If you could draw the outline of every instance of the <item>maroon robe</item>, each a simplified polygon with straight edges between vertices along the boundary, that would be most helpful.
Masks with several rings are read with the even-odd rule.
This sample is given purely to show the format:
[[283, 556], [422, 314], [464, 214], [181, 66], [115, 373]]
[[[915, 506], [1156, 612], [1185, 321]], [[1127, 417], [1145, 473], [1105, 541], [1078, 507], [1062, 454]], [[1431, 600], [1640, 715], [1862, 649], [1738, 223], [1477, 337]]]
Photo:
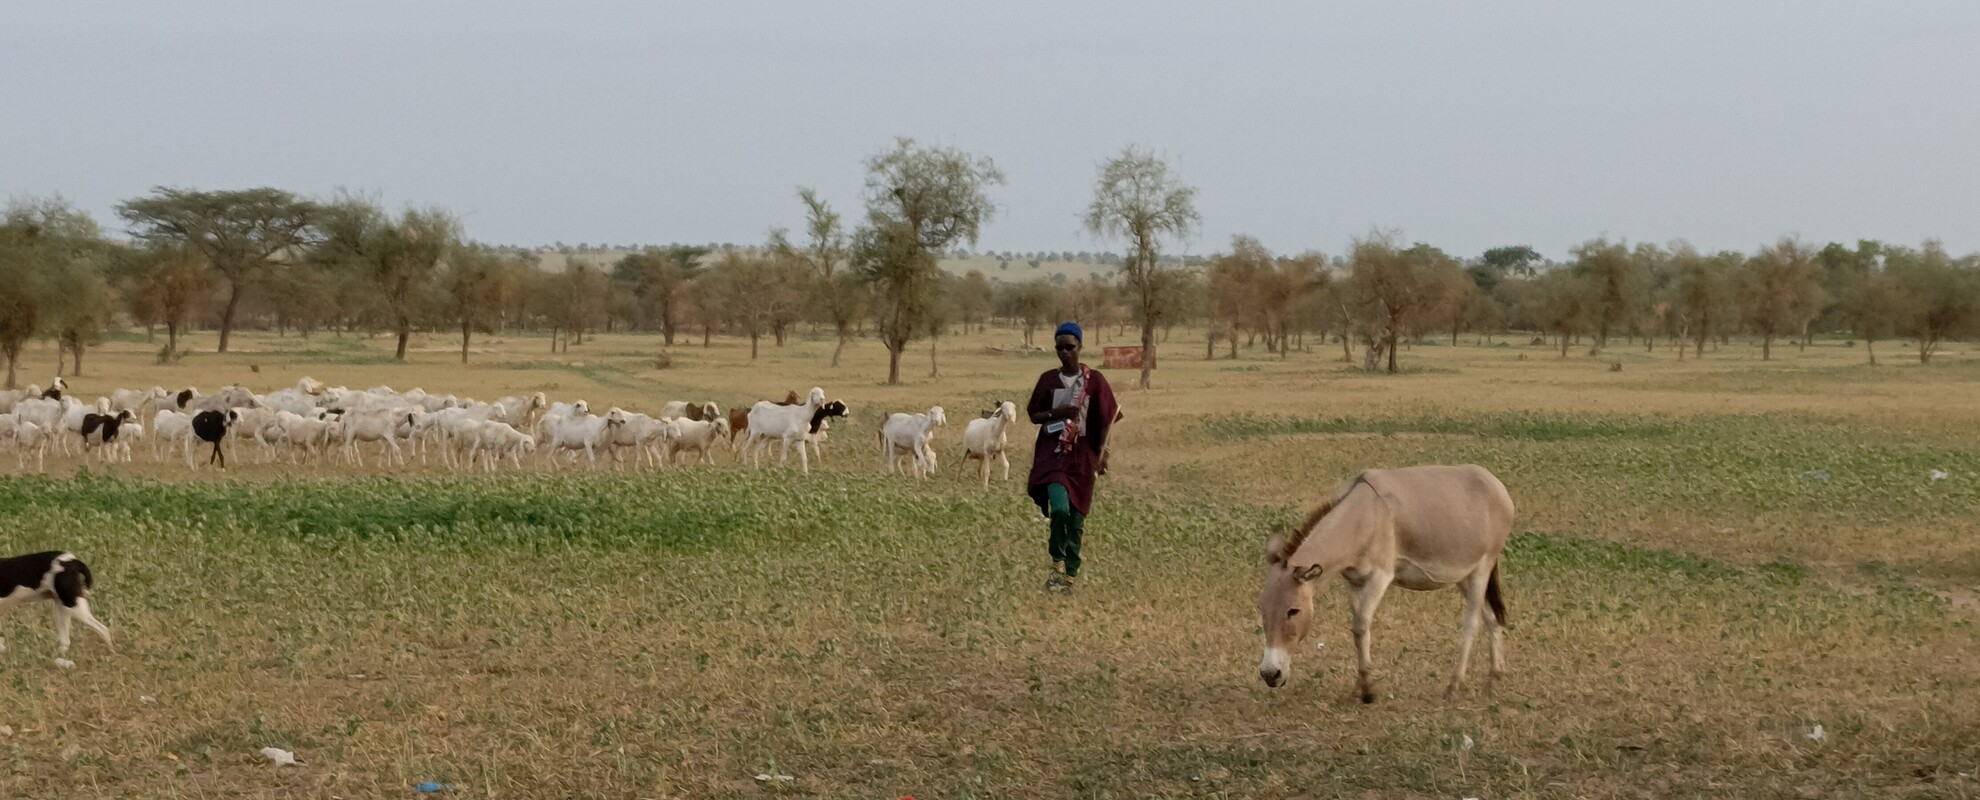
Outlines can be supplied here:
[[[1044, 512], [1047, 508], [1047, 485], [1058, 483], [1066, 487], [1071, 507], [1083, 516], [1088, 515], [1103, 449], [1117, 412], [1117, 403], [1110, 386], [1100, 371], [1088, 369], [1090, 376], [1087, 392], [1086, 417], [1071, 452], [1058, 453], [1059, 435], [1046, 433], [1045, 426], [1041, 424], [1035, 446], [1033, 463], [1028, 482], [1028, 494]], [[1063, 388], [1058, 367], [1041, 374], [1027, 406], [1027, 417], [1051, 411], [1054, 391]]]

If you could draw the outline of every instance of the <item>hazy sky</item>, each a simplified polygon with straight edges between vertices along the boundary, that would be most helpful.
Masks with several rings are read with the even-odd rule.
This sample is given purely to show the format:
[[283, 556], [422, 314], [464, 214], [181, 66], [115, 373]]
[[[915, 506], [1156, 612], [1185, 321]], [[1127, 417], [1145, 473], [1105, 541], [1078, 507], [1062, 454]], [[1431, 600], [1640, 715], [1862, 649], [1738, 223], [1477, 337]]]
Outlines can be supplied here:
[[1009, 176], [980, 247], [1019, 250], [1116, 248], [1081, 231], [1097, 162], [1130, 143], [1162, 152], [1199, 194], [1203, 226], [1186, 245], [1191, 254], [1226, 248], [1232, 233], [1253, 233], [1276, 251], [1338, 251], [1375, 225], [1467, 255], [1501, 243], [1531, 243], [1552, 257], [1595, 235], [1746, 249], [1788, 233], [1811, 240], [1943, 238], [1957, 252], [1980, 245], [1980, 2], [1893, 2], [1224, 3], [714, 3], [120, 3], [0, 1], [0, 195], [62, 193], [117, 229], [111, 206], [158, 184], [218, 189], [268, 184], [314, 195], [342, 187], [377, 193], [387, 205], [434, 204], [459, 213], [472, 237], [503, 243], [760, 242], [770, 228], [802, 222], [795, 186], [813, 186], [856, 218], [865, 158], [903, 134], [992, 157]]

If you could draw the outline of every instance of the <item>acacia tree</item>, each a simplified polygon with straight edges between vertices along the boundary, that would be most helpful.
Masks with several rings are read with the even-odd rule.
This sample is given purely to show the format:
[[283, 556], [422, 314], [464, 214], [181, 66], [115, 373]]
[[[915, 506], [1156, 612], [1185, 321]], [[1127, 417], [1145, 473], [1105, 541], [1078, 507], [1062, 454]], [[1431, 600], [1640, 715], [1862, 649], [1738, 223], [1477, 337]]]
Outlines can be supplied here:
[[899, 361], [908, 343], [926, 331], [936, 281], [937, 255], [960, 243], [975, 244], [982, 225], [996, 209], [986, 193], [987, 187], [1003, 183], [1003, 175], [988, 158], [973, 157], [956, 149], [917, 145], [911, 138], [898, 139], [895, 148], [868, 159], [866, 189], [868, 222], [855, 238], [856, 265], [862, 276], [875, 289], [875, 329], [889, 353], [889, 385], [899, 384]]
[[118, 206], [118, 215], [130, 224], [133, 237], [148, 243], [185, 246], [198, 252], [227, 281], [229, 288], [221, 318], [218, 352], [226, 353], [240, 300], [259, 276], [285, 257], [294, 256], [313, 242], [318, 205], [285, 191], [271, 188], [219, 191], [200, 191], [155, 186], [150, 196], [126, 201]]
[[87, 347], [101, 342], [103, 330], [112, 322], [112, 292], [93, 254], [89, 256], [71, 256], [53, 271], [47, 284], [48, 313], [44, 317], [45, 330], [56, 340], [59, 352], [68, 352], [71, 376], [81, 376], [84, 353]]
[[1842, 321], [1852, 334], [1864, 340], [1869, 364], [1875, 365], [1874, 340], [1890, 332], [1901, 302], [1899, 289], [1890, 275], [1882, 270], [1874, 270], [1852, 278], [1839, 309]]
[[395, 359], [405, 361], [412, 327], [437, 276], [440, 265], [459, 245], [459, 224], [451, 215], [436, 209], [408, 209], [396, 221], [371, 202], [347, 196], [320, 212], [321, 244], [312, 252], [312, 261], [367, 277], [379, 291], [378, 297], [396, 335]]
[[1372, 371], [1386, 355], [1386, 370], [1392, 374], [1398, 371], [1397, 350], [1411, 320], [1433, 297], [1434, 286], [1429, 283], [1430, 271], [1437, 266], [1456, 267], [1453, 259], [1426, 245], [1417, 245], [1406, 251], [1398, 248], [1392, 234], [1377, 234], [1354, 242], [1349, 258], [1351, 266], [1350, 279], [1357, 310], [1357, 328], [1368, 347], [1364, 366]]
[[863, 308], [864, 289], [859, 275], [845, 265], [851, 254], [840, 214], [810, 188], [800, 188], [799, 195], [807, 210], [806, 228], [808, 239], [805, 255], [813, 274], [815, 312], [818, 318], [832, 326], [837, 340], [830, 365], [838, 368], [844, 348], [851, 339]]
[[995, 290], [989, 279], [978, 270], [971, 269], [952, 288], [952, 298], [958, 320], [964, 325], [965, 331], [973, 325], [981, 331], [993, 309], [995, 301]]
[[490, 330], [503, 305], [503, 296], [512, 280], [513, 264], [495, 249], [477, 245], [459, 248], [449, 259], [448, 267], [440, 280], [448, 300], [450, 316], [460, 325], [462, 338], [461, 359], [463, 364], [468, 363], [472, 333], [476, 330]]
[[1771, 360], [1771, 345], [1776, 337], [1805, 319], [1809, 308], [1820, 305], [1811, 296], [1818, 290], [1814, 281], [1814, 254], [1808, 247], [1791, 238], [1783, 238], [1774, 245], [1763, 249], [1747, 260], [1741, 276], [1740, 288], [1748, 324], [1762, 336], [1763, 360]]
[[1626, 244], [1599, 238], [1583, 243], [1572, 251], [1575, 258], [1571, 269], [1591, 292], [1586, 310], [1595, 338], [1589, 355], [1597, 355], [1607, 344], [1610, 330], [1628, 325], [1637, 304], [1643, 273], [1640, 259], [1634, 258]]
[[17, 207], [10, 210], [0, 228], [0, 352], [7, 360], [6, 388], [13, 389], [16, 385], [18, 360], [24, 345], [39, 329], [42, 304], [46, 291], [44, 284], [43, 251], [45, 247], [42, 230], [21, 215]]
[[1168, 165], [1151, 153], [1131, 146], [1101, 165], [1085, 226], [1094, 235], [1127, 239], [1131, 250], [1121, 270], [1133, 299], [1132, 307], [1141, 328], [1142, 354], [1139, 388], [1149, 388], [1157, 359], [1156, 344], [1153, 332], [1168, 310], [1161, 306], [1163, 281], [1160, 277], [1159, 242], [1161, 237], [1185, 238], [1201, 219], [1193, 204], [1195, 191], [1170, 173]]
[[1973, 258], [1955, 260], [1934, 240], [1917, 249], [1892, 247], [1886, 258], [1886, 268], [1894, 281], [1897, 296], [1895, 321], [1898, 332], [1916, 340], [1921, 365], [1928, 363], [1944, 341], [1964, 334], [1980, 323], [1980, 269], [1976, 269]]

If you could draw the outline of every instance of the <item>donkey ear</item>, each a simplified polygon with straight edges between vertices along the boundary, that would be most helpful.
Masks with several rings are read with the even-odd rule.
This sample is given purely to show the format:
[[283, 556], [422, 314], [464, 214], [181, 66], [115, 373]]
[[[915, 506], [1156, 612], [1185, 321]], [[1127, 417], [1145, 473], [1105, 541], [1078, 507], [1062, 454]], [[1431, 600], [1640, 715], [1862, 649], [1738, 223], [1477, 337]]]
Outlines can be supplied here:
[[1314, 564], [1303, 567], [1294, 569], [1294, 577], [1301, 583], [1309, 582], [1319, 577], [1324, 571], [1324, 566], [1319, 564]]
[[1273, 534], [1266, 544], [1266, 556], [1268, 565], [1279, 565], [1284, 559], [1283, 551], [1285, 540], [1284, 534]]

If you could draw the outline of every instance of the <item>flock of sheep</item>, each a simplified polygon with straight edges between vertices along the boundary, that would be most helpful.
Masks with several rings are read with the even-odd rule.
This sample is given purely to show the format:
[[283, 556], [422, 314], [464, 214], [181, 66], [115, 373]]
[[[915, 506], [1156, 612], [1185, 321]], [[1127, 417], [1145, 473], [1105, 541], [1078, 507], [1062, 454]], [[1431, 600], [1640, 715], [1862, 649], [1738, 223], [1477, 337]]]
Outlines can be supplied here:
[[[44, 470], [48, 447], [109, 462], [132, 461], [132, 444], [148, 440], [154, 462], [176, 452], [191, 470], [201, 467], [194, 453], [211, 444], [206, 463], [223, 466], [251, 442], [262, 462], [365, 464], [362, 446], [375, 444], [381, 464], [406, 465], [408, 450], [424, 464], [432, 454], [447, 468], [495, 472], [504, 460], [521, 470], [525, 457], [558, 467], [573, 465], [581, 452], [588, 468], [595, 468], [601, 454], [616, 466], [629, 459], [635, 468], [685, 463], [714, 464], [718, 448], [758, 465], [773, 442], [781, 447], [779, 463], [787, 463], [794, 443], [804, 473], [829, 437], [831, 417], [846, 418], [846, 404], [827, 398], [822, 388], [724, 413], [714, 402], [669, 401], [655, 416], [615, 407], [595, 415], [586, 401], [550, 402], [543, 393], [503, 397], [491, 402], [381, 386], [365, 390], [331, 387], [306, 376], [293, 387], [259, 395], [236, 384], [209, 396], [194, 390], [118, 389], [90, 404], [69, 395], [67, 383], [57, 376], [52, 386], [0, 392], [0, 444], [14, 447], [18, 468]], [[947, 420], [942, 406], [917, 414], [892, 413], [878, 431], [882, 470], [927, 478], [937, 470], [934, 436]], [[1004, 481], [1009, 479], [1007, 427], [1016, 420], [1016, 404], [1005, 401], [964, 427], [964, 462], [977, 461], [982, 482], [987, 487], [993, 458], [1001, 463]]]

